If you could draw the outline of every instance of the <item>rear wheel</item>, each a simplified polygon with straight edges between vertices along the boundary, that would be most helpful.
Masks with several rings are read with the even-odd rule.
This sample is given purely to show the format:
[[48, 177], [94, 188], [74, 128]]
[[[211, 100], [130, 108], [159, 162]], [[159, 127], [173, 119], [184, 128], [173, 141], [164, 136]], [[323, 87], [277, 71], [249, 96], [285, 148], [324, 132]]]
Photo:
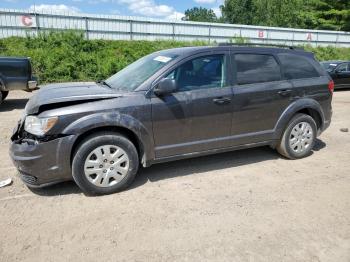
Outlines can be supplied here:
[[309, 155], [314, 146], [316, 138], [317, 130], [317, 126], [314, 120], [311, 116], [304, 114], [296, 114], [291, 120], [285, 130], [281, 140], [277, 147], [277, 151], [282, 155], [290, 159], [297, 159], [305, 157]]
[[8, 95], [9, 92], [7, 91], [1, 91], [0, 94], [0, 104], [3, 102]]
[[139, 163], [137, 151], [134, 145], [125, 137], [119, 134], [107, 132], [109, 133], [99, 133], [84, 140], [78, 147], [74, 156], [72, 164], [72, 171], [74, 180], [85, 193], [91, 195], [98, 195], [116, 193], [130, 186], [136, 175]]

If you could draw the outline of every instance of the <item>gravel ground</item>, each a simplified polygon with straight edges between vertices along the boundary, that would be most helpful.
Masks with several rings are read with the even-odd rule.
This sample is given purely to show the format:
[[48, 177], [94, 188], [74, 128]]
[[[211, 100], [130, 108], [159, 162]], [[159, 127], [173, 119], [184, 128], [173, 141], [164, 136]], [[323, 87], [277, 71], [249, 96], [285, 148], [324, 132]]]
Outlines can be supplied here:
[[293, 161], [282, 158], [274, 151], [267, 147], [239, 151], [157, 165], [142, 170], [131, 189], [117, 194], [99, 197], [86, 197], [72, 181], [32, 192], [21, 183], [8, 156], [8, 145], [11, 132], [20, 116], [30, 94], [22, 92], [13, 92], [0, 107], [0, 147], [2, 159], [0, 166], [0, 180], [10, 177], [15, 181], [10, 187], [0, 188], [0, 261], [218, 261], [311, 261], [350, 262], [350, 132], [340, 132], [340, 128], [350, 128], [350, 90], [335, 92], [333, 103], [334, 114], [331, 126], [318, 140], [313, 154], [305, 159]]

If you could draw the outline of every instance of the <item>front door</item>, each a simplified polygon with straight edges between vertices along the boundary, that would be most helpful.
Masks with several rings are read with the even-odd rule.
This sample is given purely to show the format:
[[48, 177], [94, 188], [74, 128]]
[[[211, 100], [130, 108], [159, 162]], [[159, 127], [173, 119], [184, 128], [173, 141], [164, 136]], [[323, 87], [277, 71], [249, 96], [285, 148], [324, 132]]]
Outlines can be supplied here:
[[336, 69], [335, 74], [335, 78], [334, 80], [335, 84], [335, 88], [345, 88], [350, 87], [350, 63], [341, 63]]
[[157, 158], [167, 157], [209, 150], [223, 147], [226, 143], [226, 139], [230, 137], [232, 116], [232, 89], [228, 86], [227, 81], [228, 56], [225, 52], [212, 54], [202, 55], [194, 57], [183, 62], [164, 77], [175, 79], [178, 87], [176, 92], [162, 97], [152, 97], [152, 106], [153, 128], [155, 144], [155, 152]]

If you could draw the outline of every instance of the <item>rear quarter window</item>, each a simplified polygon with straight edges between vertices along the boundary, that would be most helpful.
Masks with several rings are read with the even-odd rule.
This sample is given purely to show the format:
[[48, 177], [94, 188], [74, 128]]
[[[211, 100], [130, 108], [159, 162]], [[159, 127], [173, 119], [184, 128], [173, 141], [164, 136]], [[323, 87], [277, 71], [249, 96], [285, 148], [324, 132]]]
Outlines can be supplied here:
[[278, 54], [278, 57], [284, 70], [284, 74], [287, 79], [299, 79], [308, 78], [319, 77], [320, 75], [318, 72], [308, 59], [304, 57], [297, 55], [288, 54], [282, 53], [283, 54]]
[[236, 67], [236, 74], [237, 84], [240, 85], [259, 83], [277, 81], [281, 80], [281, 73], [279, 65], [275, 59], [272, 55], [256, 54], [235, 54], [234, 56]]

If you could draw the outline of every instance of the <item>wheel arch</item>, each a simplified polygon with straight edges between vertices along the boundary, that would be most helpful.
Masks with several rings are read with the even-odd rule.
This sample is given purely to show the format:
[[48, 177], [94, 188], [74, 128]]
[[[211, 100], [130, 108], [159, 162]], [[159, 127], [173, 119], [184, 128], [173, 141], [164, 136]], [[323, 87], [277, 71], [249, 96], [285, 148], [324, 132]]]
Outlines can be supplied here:
[[286, 127], [290, 121], [296, 114], [301, 113], [311, 116], [315, 120], [317, 127], [318, 131], [322, 130], [324, 123], [324, 119], [325, 119], [323, 111], [320, 104], [316, 101], [312, 99], [303, 99], [296, 101], [289, 106], [281, 115], [274, 129], [275, 130], [274, 134], [274, 139], [280, 140]]
[[102, 127], [98, 127], [91, 129], [90, 129], [85, 132], [80, 134], [74, 142], [73, 147], [72, 145], [71, 156], [70, 161], [72, 162], [73, 157], [78, 147], [84, 140], [93, 135], [99, 133], [105, 132], [109, 132], [123, 135], [127, 138], [133, 143], [136, 148], [140, 158], [141, 157], [142, 157], [144, 153], [144, 148], [143, 144], [134, 132], [124, 127], [114, 126], [100, 126]]
[[67, 135], [74, 134], [77, 136], [72, 147], [70, 159], [71, 164], [75, 151], [82, 141], [93, 134], [100, 132], [108, 131], [122, 134], [128, 138], [135, 146], [140, 157], [141, 164], [145, 166], [149, 158], [152, 158], [153, 151], [151, 151], [152, 140], [146, 128], [138, 121], [126, 115], [116, 114], [96, 114], [87, 116], [79, 119], [72, 123], [64, 129], [62, 133]]
[[1, 73], [0, 74], [0, 91], [7, 91], [6, 88], [5, 82], [3, 81], [3, 77]]
[[312, 108], [308, 107], [305, 108], [300, 110], [295, 113], [296, 114], [300, 113], [305, 114], [310, 116], [315, 120], [317, 128], [317, 130], [320, 130], [322, 126], [322, 117], [320, 113], [316, 110]]

